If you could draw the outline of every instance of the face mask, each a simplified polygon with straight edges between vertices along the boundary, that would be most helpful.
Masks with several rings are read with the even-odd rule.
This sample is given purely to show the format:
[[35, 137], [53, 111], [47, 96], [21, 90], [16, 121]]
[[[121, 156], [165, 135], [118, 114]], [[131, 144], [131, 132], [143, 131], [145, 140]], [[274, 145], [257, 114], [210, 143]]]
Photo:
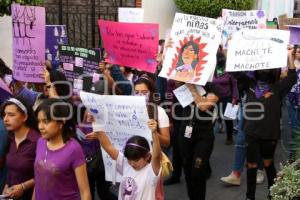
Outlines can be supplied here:
[[216, 75], [218, 76], [222, 76], [225, 72], [225, 71], [224, 67], [221, 67], [217, 66], [216, 71]]
[[150, 93], [144, 94], [140, 93], [138, 93], [133, 96], [144, 96], [146, 100], [146, 103], [148, 103], [150, 98]]

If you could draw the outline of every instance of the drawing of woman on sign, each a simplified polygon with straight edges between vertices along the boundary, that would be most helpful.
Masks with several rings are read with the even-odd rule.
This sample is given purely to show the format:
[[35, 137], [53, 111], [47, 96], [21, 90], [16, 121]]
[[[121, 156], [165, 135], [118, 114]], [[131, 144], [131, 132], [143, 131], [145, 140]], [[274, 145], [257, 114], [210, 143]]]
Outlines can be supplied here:
[[172, 67], [170, 67], [168, 75], [171, 78], [173, 78], [179, 81], [188, 82], [195, 82], [200, 80], [201, 71], [202, 71], [204, 67], [202, 65], [206, 63], [208, 61], [201, 60], [208, 54], [202, 50], [207, 45], [204, 43], [200, 43], [201, 38], [193, 39], [193, 35], [188, 38], [184, 38], [184, 40], [180, 42], [180, 47], [177, 47], [177, 53], [174, 58], [172, 63]]

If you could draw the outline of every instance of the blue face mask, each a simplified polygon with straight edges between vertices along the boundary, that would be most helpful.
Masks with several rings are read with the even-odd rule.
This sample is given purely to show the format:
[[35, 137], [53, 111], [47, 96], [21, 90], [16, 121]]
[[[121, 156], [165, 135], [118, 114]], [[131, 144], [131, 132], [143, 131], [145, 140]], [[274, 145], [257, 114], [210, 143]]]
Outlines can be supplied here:
[[135, 93], [134, 96], [144, 96], [146, 100], [146, 103], [148, 103], [150, 98], [150, 93], [142, 94], [144, 93]]

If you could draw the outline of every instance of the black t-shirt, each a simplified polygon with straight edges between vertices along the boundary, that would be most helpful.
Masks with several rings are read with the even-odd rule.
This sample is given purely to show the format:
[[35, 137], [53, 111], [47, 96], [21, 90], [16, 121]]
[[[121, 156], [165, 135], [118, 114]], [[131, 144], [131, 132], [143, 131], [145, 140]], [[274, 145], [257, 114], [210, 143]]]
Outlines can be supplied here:
[[[193, 129], [192, 135], [195, 134], [199, 134], [203, 133], [212, 132], [213, 128], [213, 123], [214, 109], [215, 107], [210, 108], [207, 112], [200, 111], [200, 110], [196, 105], [194, 102], [192, 104], [188, 106], [183, 109], [183, 117], [185, 117], [185, 119], [183, 122], [182, 129], [183, 133], [184, 133], [186, 125], [192, 125]], [[206, 92], [205, 97], [208, 93], [212, 93], [219, 97], [219, 93], [213, 83], [209, 82], [204, 87], [204, 88]]]
[[280, 125], [281, 103], [282, 100], [296, 82], [297, 78], [296, 70], [289, 70], [288, 76], [281, 81], [271, 85], [270, 88], [271, 96], [267, 98], [256, 99], [255, 92], [256, 83], [253, 81], [247, 93], [246, 103], [244, 106], [244, 120], [245, 118], [244, 129], [245, 133], [253, 137], [266, 140], [276, 140], [280, 138]]

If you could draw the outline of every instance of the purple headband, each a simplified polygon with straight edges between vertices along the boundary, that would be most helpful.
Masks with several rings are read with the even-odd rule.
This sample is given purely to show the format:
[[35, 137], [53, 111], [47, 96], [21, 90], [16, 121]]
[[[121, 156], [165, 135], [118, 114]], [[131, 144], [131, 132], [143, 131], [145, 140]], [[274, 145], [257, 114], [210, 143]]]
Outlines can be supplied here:
[[125, 147], [125, 149], [127, 145], [128, 146], [138, 147], [147, 151], [147, 152], [150, 151], [146, 148], [140, 145], [133, 143], [127, 143]]

